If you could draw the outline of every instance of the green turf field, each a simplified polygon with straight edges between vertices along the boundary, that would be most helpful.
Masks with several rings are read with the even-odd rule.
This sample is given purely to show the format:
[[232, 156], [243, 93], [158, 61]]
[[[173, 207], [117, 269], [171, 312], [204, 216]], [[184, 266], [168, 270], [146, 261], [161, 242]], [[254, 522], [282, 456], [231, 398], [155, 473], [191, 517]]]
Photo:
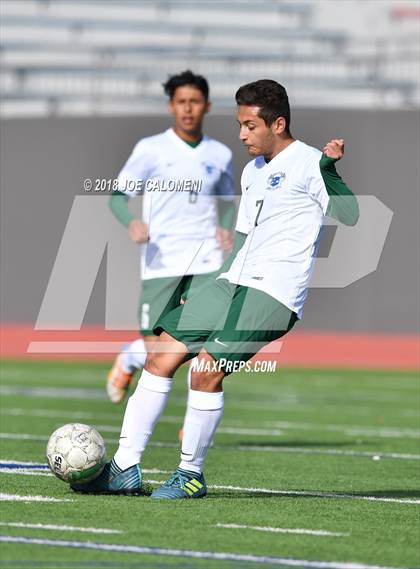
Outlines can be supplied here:
[[[74, 495], [66, 484], [33, 465], [12, 465], [19, 462], [45, 463], [44, 452], [49, 434], [61, 424], [78, 421], [95, 425], [107, 441], [109, 457], [116, 447], [124, 406], [116, 407], [107, 401], [103, 385], [109, 365], [26, 362], [6, 362], [2, 368], [1, 404], [2, 408], [0, 468], [2, 500], [1, 535], [26, 538], [28, 543], [3, 542], [0, 567], [79, 567], [206, 568], [305, 567], [356, 568], [350, 562], [364, 566], [420, 567], [419, 486], [419, 385], [415, 373], [286, 369], [267, 374], [237, 374], [226, 381], [225, 415], [207, 462], [206, 477], [210, 490], [206, 499], [171, 503], [153, 501], [146, 497], [90, 496]], [[177, 437], [185, 406], [185, 369], [179, 371], [168, 407], [143, 458], [144, 478], [162, 482], [178, 464], [179, 452]], [[173, 550], [207, 552], [209, 556], [185, 557]], [[17, 501], [18, 496], [53, 498], [60, 501]], [[311, 565], [307, 561], [331, 561], [332, 565]], [[104, 551], [103, 543], [121, 547]], [[60, 527], [27, 527], [29, 524]], [[159, 555], [153, 548], [163, 548]]]

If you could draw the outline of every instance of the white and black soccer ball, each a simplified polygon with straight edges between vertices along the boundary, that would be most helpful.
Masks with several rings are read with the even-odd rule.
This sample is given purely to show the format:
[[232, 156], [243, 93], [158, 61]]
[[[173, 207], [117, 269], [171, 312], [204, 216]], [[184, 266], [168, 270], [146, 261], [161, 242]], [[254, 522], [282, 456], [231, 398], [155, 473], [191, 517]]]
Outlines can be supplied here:
[[98, 476], [102, 471], [106, 463], [106, 448], [104, 440], [97, 430], [91, 426], [79, 423], [71, 423], [63, 426], [53, 432], [48, 442], [46, 454], [51, 471], [60, 479], [67, 482], [87, 482], [92, 480]]

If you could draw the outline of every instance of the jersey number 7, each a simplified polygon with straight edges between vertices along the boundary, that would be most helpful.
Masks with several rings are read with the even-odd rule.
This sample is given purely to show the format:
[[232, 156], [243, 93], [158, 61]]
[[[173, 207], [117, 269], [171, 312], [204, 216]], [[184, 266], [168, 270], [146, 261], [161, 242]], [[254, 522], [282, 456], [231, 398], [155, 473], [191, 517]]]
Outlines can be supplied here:
[[258, 221], [262, 208], [264, 201], [265, 200], [257, 200], [256, 202], [256, 206], [258, 209], [255, 220], [254, 225], [255, 226], [259, 225], [258, 224]]

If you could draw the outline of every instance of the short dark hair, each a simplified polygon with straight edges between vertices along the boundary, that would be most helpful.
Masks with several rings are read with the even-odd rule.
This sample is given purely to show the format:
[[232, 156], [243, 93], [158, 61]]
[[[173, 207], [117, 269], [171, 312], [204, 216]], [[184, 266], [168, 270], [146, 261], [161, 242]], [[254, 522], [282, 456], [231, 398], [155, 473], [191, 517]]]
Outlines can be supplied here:
[[289, 129], [290, 125], [290, 109], [287, 92], [285, 88], [274, 80], [264, 79], [246, 84], [240, 87], [237, 91], [235, 97], [237, 105], [254, 106], [260, 107], [259, 116], [263, 119], [268, 127], [279, 117], [284, 117], [286, 124], [286, 132], [290, 133]]
[[187, 70], [180, 73], [169, 77], [167, 81], [163, 85], [165, 94], [169, 97], [170, 100], [173, 99], [176, 89], [183, 86], [190, 85], [200, 90], [204, 97], [207, 102], [209, 98], [209, 86], [207, 80], [203, 76], [194, 74], [191, 70]]

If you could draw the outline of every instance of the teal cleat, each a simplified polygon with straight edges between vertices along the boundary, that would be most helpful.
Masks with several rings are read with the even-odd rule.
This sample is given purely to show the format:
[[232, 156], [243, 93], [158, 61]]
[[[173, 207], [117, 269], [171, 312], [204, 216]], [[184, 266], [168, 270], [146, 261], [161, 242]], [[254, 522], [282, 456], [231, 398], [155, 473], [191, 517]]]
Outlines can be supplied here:
[[75, 492], [90, 494], [104, 494], [127, 495], [133, 495], [150, 494], [150, 489], [142, 483], [142, 473], [139, 465], [134, 465], [124, 470], [120, 469], [112, 459], [112, 463], [107, 463], [99, 476], [90, 482], [80, 483], [71, 483], [70, 486]]
[[198, 475], [197, 473], [188, 471], [178, 468], [170, 478], [161, 486], [152, 493], [151, 497], [157, 499], [178, 499], [203, 498], [207, 493], [207, 488], [203, 474]]

